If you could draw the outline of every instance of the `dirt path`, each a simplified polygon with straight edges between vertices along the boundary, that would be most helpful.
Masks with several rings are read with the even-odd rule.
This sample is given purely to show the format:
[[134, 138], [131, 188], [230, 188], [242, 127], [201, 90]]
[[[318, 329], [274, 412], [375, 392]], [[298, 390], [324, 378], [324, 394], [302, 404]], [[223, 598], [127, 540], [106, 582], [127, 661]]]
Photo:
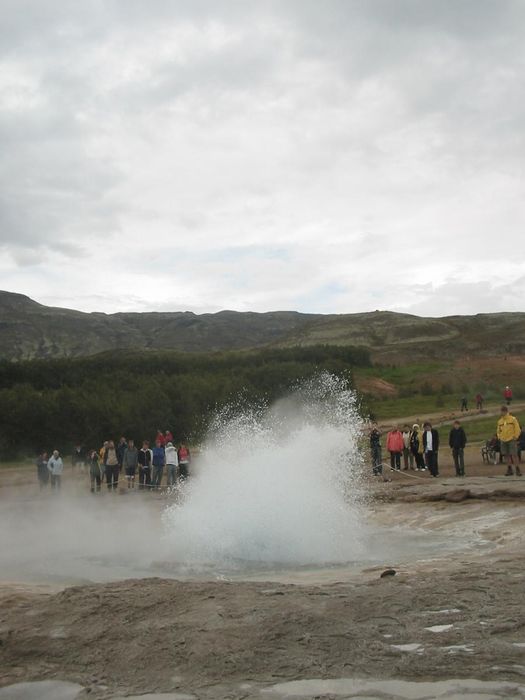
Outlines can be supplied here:
[[[424, 414], [406, 416], [380, 421], [379, 425], [382, 430], [387, 430], [391, 428], [395, 425], [402, 426], [406, 424], [411, 425], [415, 423], [421, 424], [424, 420], [430, 420], [435, 427], [451, 423], [457, 419], [463, 423], [490, 417], [496, 418], [500, 415], [501, 403], [489, 405], [481, 411], [473, 410], [462, 412], [460, 410], [444, 411], [443, 410]], [[510, 408], [512, 413], [525, 412], [525, 402], [514, 402]]]

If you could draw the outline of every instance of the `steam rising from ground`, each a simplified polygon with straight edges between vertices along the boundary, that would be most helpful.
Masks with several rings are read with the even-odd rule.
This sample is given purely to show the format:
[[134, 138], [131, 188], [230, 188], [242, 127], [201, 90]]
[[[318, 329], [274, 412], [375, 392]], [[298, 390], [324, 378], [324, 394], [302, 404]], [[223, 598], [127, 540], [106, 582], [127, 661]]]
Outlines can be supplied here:
[[359, 501], [359, 478], [362, 464], [358, 448], [359, 420], [355, 396], [343, 380], [325, 373], [298, 388], [292, 396], [269, 407], [230, 407], [217, 416], [199, 464], [199, 470], [189, 484], [182, 502], [169, 507], [164, 514], [164, 523], [173, 546], [173, 555], [176, 561], [221, 563], [258, 562], [300, 565], [345, 562], [361, 557]]

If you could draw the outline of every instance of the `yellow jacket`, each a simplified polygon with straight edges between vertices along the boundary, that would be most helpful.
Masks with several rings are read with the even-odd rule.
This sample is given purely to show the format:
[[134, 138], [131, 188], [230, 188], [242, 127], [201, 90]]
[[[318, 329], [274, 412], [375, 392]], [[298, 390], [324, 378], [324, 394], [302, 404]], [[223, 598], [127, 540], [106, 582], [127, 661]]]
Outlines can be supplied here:
[[508, 413], [499, 418], [497, 426], [497, 436], [501, 441], [506, 442], [517, 439], [519, 437], [521, 430], [517, 418]]

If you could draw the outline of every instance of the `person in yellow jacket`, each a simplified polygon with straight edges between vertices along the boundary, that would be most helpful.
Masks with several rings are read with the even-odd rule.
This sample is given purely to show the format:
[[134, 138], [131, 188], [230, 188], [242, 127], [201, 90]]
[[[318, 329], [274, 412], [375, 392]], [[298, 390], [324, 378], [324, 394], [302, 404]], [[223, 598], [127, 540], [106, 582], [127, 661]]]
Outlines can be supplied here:
[[501, 455], [505, 457], [508, 465], [506, 476], [513, 475], [512, 465], [515, 464], [516, 472], [517, 477], [522, 475], [517, 460], [517, 440], [520, 434], [521, 430], [520, 426], [516, 418], [509, 413], [508, 407], [505, 405], [501, 407], [501, 415], [497, 424], [497, 434], [500, 444]]

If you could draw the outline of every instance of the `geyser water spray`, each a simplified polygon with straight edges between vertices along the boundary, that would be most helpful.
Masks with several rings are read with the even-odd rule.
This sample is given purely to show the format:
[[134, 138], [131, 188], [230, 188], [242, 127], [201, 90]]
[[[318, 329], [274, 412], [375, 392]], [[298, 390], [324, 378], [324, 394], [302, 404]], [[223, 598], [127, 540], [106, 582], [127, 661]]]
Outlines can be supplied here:
[[288, 397], [268, 407], [229, 407], [217, 415], [210, 430], [195, 476], [191, 479], [180, 503], [169, 505], [164, 514], [164, 525], [177, 563], [233, 565], [262, 563], [267, 564], [316, 565], [357, 560], [363, 552], [360, 540], [359, 485], [362, 463], [358, 445], [360, 422], [355, 395], [343, 379], [324, 373], [302, 385]]

